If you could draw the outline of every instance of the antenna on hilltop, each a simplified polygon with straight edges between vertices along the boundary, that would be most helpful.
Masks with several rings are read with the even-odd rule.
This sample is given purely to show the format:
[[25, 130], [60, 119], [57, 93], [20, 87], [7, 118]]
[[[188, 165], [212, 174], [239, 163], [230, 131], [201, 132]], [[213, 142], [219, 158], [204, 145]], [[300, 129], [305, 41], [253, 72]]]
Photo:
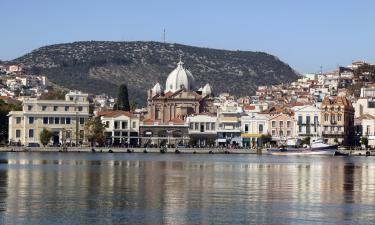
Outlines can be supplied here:
[[163, 32], [163, 43], [167, 42], [166, 41], [166, 32], [164, 27]]

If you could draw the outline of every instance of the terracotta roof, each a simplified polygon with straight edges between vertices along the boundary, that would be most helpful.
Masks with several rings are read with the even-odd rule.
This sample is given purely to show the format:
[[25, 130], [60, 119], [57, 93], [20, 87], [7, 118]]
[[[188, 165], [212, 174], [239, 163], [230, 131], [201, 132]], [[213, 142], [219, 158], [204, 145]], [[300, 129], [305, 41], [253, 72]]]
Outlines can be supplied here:
[[98, 112], [97, 116], [110, 117], [116, 117], [124, 115], [125, 116], [131, 117], [134, 115], [131, 112], [127, 111], [101, 111], [103, 112]]
[[184, 120], [177, 118], [175, 118], [167, 122], [170, 123], [171, 123], [171, 122], [175, 124], [183, 124], [186, 122]]
[[243, 108], [243, 110], [255, 110], [256, 107], [253, 105], [244, 105]]
[[142, 121], [142, 122], [146, 124], [148, 123], [148, 124], [156, 122], [150, 118], [147, 118]]
[[173, 92], [169, 91], [163, 95], [166, 97], [169, 97], [173, 95]]

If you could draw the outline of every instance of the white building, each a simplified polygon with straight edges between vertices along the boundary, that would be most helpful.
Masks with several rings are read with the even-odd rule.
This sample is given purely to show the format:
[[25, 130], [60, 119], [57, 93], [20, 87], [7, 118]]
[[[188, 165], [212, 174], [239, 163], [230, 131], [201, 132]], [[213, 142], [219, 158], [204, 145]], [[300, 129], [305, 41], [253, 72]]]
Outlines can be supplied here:
[[320, 109], [312, 105], [305, 105], [303, 106], [296, 106], [292, 108], [295, 114], [294, 117], [296, 121], [295, 126], [296, 135], [299, 137], [317, 136], [321, 136], [321, 131], [320, 127], [321, 123], [321, 113]]
[[216, 127], [217, 129], [217, 116], [215, 115], [202, 114], [198, 115], [194, 115], [187, 117], [187, 121], [189, 125], [188, 134], [189, 132], [190, 139], [192, 143], [193, 141], [193, 145], [198, 146], [216, 145], [217, 132]]
[[251, 114], [242, 115], [241, 118], [241, 132], [242, 146], [245, 147], [249, 147], [254, 148], [259, 147], [263, 144], [260, 141], [260, 137], [263, 135], [267, 135], [268, 133], [268, 117], [262, 114], [254, 113], [249, 113]]
[[220, 105], [217, 111], [218, 123], [217, 130], [217, 134], [218, 138], [217, 141], [219, 145], [227, 145], [229, 144], [240, 145], [241, 141], [241, 116], [243, 111], [241, 107], [239, 107], [238, 103], [234, 101], [226, 101]]
[[96, 115], [100, 117], [102, 122], [105, 126], [105, 130], [106, 144], [110, 145], [119, 146], [134, 146], [139, 145], [139, 126], [140, 122], [139, 118], [135, 115], [129, 112], [123, 111], [103, 111], [105, 112], [100, 112]]
[[50, 100], [24, 99], [23, 104], [22, 111], [11, 111], [9, 114], [9, 141], [15, 143], [20, 143], [26, 145], [30, 143], [40, 143], [40, 133], [45, 128], [52, 132], [53, 136], [51, 142], [56, 145], [64, 143], [75, 144], [84, 142], [84, 124], [89, 116], [89, 103], [87, 100], [88, 95], [80, 92], [71, 92], [65, 95], [65, 100]]

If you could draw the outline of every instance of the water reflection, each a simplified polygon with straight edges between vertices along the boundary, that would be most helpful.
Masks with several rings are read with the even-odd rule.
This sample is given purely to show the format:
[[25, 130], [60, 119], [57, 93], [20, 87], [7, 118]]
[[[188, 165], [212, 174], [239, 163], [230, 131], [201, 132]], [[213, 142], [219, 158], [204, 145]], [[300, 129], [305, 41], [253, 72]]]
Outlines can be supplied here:
[[7, 224], [199, 224], [242, 224], [254, 223], [259, 224], [346, 224], [373, 224], [375, 209], [373, 202], [375, 195], [375, 158], [315, 157], [297, 157], [201, 155], [103, 154], [75, 154], [1, 153], [0, 158], [0, 220]]

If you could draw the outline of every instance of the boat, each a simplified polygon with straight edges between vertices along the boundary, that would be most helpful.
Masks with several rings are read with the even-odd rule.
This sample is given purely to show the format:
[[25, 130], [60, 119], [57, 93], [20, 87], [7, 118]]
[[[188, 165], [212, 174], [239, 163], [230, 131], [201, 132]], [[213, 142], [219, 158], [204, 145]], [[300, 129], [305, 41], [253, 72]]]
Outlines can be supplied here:
[[323, 140], [321, 139], [317, 139], [313, 140], [313, 143], [309, 146], [300, 147], [300, 141], [297, 140], [299, 139], [288, 139], [287, 142], [286, 146], [282, 146], [279, 148], [273, 148], [269, 149], [269, 152], [273, 155], [334, 155], [335, 151], [336, 151], [338, 146], [336, 145], [331, 145], [325, 144]]

